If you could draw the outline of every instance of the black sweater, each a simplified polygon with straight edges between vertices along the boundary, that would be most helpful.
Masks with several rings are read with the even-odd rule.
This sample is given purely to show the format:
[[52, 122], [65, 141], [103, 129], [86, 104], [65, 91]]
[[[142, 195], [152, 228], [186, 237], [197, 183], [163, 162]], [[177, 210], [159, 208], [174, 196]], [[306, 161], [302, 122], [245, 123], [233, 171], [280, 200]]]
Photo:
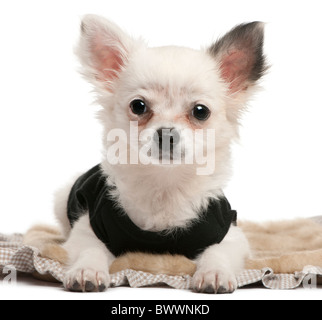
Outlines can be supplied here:
[[125, 213], [109, 195], [110, 189], [107, 185], [106, 178], [101, 169], [100, 165], [98, 165], [79, 178], [76, 182], [71, 191], [68, 202], [68, 216], [71, 226], [85, 213], [89, 213], [90, 224], [95, 234], [115, 256], [119, 256], [127, 252], [166, 253], [183, 255], [188, 258], [193, 259], [208, 247], [214, 244], [219, 244], [224, 238], [228, 232], [231, 225], [236, 223], [237, 215], [236, 211], [232, 210], [229, 203], [225, 197], [218, 200], [211, 200], [206, 212], [201, 212], [198, 219], [193, 220], [188, 228], [176, 228], [172, 231], [162, 232], [157, 232], [145, 231], [136, 226]]

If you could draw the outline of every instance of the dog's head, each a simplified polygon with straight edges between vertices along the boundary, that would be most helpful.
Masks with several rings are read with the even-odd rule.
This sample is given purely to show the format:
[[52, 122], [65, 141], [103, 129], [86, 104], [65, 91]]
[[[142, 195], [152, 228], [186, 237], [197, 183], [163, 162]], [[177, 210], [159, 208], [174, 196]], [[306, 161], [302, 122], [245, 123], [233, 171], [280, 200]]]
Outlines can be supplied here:
[[[163, 159], [168, 155], [171, 162], [183, 156], [191, 159], [195, 163], [195, 155], [206, 150], [213, 158], [215, 152], [221, 154], [229, 153], [230, 142], [238, 135], [238, 120], [246, 102], [266, 68], [263, 52], [263, 23], [257, 22], [239, 25], [208, 48], [200, 51], [181, 47], [170, 47], [150, 48], [141, 40], [135, 40], [122, 31], [114, 24], [100, 17], [89, 15], [84, 18], [81, 27], [82, 34], [77, 52], [83, 66], [83, 73], [94, 86], [98, 94], [98, 101], [103, 108], [99, 116], [105, 127], [106, 147], [112, 149], [108, 156], [113, 159], [113, 154], [128, 160], [134, 160], [133, 145], [137, 147], [140, 155], [144, 154], [152, 159]], [[127, 149], [123, 152], [119, 147], [112, 146], [111, 140], [106, 138], [112, 129], [121, 129], [126, 135], [121, 135], [117, 141], [126, 140]], [[213, 132], [215, 129], [215, 141], [207, 138], [207, 132]], [[138, 157], [139, 162], [145, 157]], [[204, 130], [202, 135], [200, 129]]]

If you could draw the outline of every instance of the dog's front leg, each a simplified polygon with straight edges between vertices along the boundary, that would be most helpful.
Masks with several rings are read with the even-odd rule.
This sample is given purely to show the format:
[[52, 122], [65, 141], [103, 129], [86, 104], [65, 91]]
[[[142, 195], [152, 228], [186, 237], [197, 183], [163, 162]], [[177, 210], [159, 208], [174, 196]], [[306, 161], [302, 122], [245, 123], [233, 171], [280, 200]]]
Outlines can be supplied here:
[[237, 288], [237, 277], [243, 269], [246, 258], [250, 255], [250, 251], [248, 242], [241, 229], [232, 226], [229, 232], [221, 243], [209, 247], [200, 255], [196, 261], [197, 265], [197, 270], [193, 278], [193, 289], [198, 292], [207, 293], [233, 293]]
[[90, 226], [89, 215], [87, 214], [81, 217], [75, 224], [68, 239], [64, 245], [64, 249], [68, 252], [68, 264], [64, 281], [65, 288], [72, 291], [89, 292], [94, 292], [103, 291], [108, 288], [110, 283], [109, 266], [113, 261], [114, 257], [105, 246], [95, 235]]

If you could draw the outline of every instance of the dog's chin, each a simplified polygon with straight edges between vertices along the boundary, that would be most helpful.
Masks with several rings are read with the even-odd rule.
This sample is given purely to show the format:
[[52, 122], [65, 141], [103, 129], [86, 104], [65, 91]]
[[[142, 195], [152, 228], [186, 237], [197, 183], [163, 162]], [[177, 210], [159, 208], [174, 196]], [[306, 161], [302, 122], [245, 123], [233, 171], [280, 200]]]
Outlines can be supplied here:
[[162, 158], [158, 159], [156, 159], [156, 161], [147, 167], [148, 166], [142, 166], [143, 170], [145, 167], [152, 175], [156, 173], [156, 176], [160, 176], [160, 174], [163, 178], [169, 179], [170, 177], [174, 178], [178, 176], [178, 173], [181, 177], [186, 176], [195, 176], [196, 169], [196, 165], [194, 164], [185, 164], [184, 161], [175, 161], [175, 159], [168, 161], [168, 158], [166, 161], [162, 161]]
[[152, 166], [168, 168], [173, 168], [177, 167], [182, 166], [185, 164], [185, 153], [183, 152], [179, 152], [175, 151], [175, 152], [171, 150], [172, 151], [164, 151], [154, 156], [150, 154], [149, 154]]

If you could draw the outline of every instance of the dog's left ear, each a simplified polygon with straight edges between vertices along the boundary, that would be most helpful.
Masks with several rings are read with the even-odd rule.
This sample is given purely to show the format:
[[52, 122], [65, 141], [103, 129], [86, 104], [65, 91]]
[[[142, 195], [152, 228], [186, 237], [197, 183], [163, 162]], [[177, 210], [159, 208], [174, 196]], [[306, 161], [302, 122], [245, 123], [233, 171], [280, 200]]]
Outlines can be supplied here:
[[245, 90], [250, 86], [254, 85], [264, 74], [266, 70], [265, 56], [263, 54], [264, 32], [264, 23], [260, 22], [253, 22], [251, 23], [239, 25], [233, 29], [209, 48], [208, 51], [216, 60], [219, 64], [222, 79], [228, 84], [230, 93], [237, 93]]

